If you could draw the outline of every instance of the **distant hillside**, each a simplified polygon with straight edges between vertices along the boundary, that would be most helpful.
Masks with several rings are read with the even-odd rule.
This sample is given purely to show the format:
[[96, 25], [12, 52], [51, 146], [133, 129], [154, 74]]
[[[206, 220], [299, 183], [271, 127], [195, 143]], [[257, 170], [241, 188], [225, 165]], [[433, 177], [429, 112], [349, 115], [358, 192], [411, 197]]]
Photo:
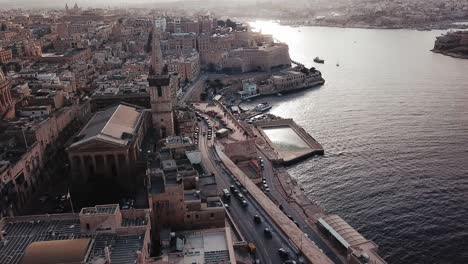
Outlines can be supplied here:
[[468, 59], [468, 31], [459, 31], [455, 32], [451, 32], [437, 38], [435, 42], [433, 52], [439, 53], [450, 56], [455, 57]]

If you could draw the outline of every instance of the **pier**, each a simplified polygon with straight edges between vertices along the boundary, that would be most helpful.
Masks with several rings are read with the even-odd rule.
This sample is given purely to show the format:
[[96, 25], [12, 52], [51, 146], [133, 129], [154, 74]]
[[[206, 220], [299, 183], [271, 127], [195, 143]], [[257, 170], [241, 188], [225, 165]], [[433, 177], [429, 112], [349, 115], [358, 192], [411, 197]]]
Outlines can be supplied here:
[[297, 65], [298, 66], [305, 67], [305, 65], [296, 61], [291, 59], [291, 61], [292, 63]]
[[[309, 157], [316, 155], [324, 155], [324, 150], [320, 143], [319, 143], [301, 127], [295, 123], [292, 119], [278, 119], [274, 120], [267, 120], [254, 122], [258, 132], [272, 151], [268, 157], [276, 164], [288, 165]], [[293, 143], [277, 143], [283, 140], [291, 140]], [[279, 137], [287, 137], [285, 138], [272, 138], [275, 134], [279, 134]], [[275, 130], [279, 130], [279, 133], [276, 133]]]

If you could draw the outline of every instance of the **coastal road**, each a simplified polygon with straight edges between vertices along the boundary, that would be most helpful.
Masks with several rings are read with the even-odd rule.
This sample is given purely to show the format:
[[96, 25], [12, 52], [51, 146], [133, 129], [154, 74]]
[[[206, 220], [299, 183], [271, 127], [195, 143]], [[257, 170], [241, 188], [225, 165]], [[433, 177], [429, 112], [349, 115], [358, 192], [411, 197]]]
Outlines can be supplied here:
[[[296, 258], [298, 251], [281, 231], [276, 227], [263, 209], [247, 194], [243, 193], [248, 205], [246, 208], [242, 207], [239, 200], [233, 194], [229, 203], [230, 207], [230, 213], [234, 221], [247, 241], [255, 244], [257, 249], [256, 257], [263, 263], [280, 264], [284, 261], [278, 256], [278, 249], [282, 247], [288, 251], [291, 258], [297, 260]], [[223, 189], [230, 189], [230, 185], [235, 185], [235, 182], [228, 172], [219, 161], [212, 147], [215, 139], [207, 140], [206, 136], [202, 136], [202, 133], [207, 131], [208, 128], [204, 122], [200, 122], [200, 133], [199, 148], [202, 154], [202, 162], [204, 167], [207, 171], [215, 173], [217, 181], [218, 190], [221, 194]], [[272, 232], [272, 238], [267, 238], [264, 234], [264, 229], [268, 227]], [[259, 215], [262, 220], [262, 224], [254, 224], [254, 215]]]
[[299, 228], [320, 248], [333, 262], [338, 264], [345, 263], [342, 258], [340, 258], [330, 246], [326, 244], [323, 240], [303, 217], [303, 216], [296, 211], [296, 209], [289, 205], [288, 201], [286, 199], [281, 193], [281, 191], [276, 189], [275, 181], [277, 181], [274, 176], [273, 165], [267, 157], [258, 149], [259, 156], [264, 160], [264, 169], [262, 173], [270, 189], [269, 196], [273, 198], [276, 202], [282, 205], [283, 211], [286, 215], [290, 216], [299, 224]]
[[208, 77], [206, 74], [203, 74], [199, 76], [199, 77], [187, 90], [178, 101], [178, 104], [182, 106], [183, 105], [189, 100], [198, 89], [202, 89], [204, 86], [204, 84]]
[[[263, 172], [263, 176], [266, 180], [270, 188], [270, 192], [266, 194], [274, 201], [282, 205], [284, 213], [289, 216], [298, 223], [299, 228], [308, 236], [303, 235], [305, 239], [310, 239], [332, 262], [337, 263], [345, 263], [345, 259], [338, 255], [317, 233], [313, 228], [306, 220], [303, 215], [298, 212], [295, 208], [288, 203], [289, 196], [281, 194], [282, 190], [278, 190], [275, 188], [279, 185], [273, 183], [278, 180], [274, 178], [273, 165], [260, 150], [258, 150], [259, 156], [261, 156], [265, 163], [265, 168]], [[210, 150], [206, 150], [201, 152], [206, 154], [204, 155], [210, 156]], [[216, 124], [216, 120], [211, 120], [212, 124]], [[214, 144], [213, 138], [209, 144]], [[212, 156], [210, 160], [213, 160], [213, 154]], [[204, 122], [202, 126], [206, 126]], [[236, 129], [235, 127], [232, 129]], [[224, 172], [228, 174], [228, 172]]]

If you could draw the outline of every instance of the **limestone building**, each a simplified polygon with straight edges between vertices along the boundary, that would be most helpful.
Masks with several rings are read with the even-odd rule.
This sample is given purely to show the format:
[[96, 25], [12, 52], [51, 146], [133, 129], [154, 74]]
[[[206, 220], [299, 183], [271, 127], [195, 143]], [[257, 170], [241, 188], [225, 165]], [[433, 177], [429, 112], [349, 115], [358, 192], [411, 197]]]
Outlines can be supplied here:
[[148, 166], [147, 173], [148, 201], [151, 211], [152, 227], [153, 237], [158, 238], [163, 230], [169, 229], [174, 230], [199, 229], [207, 228], [224, 227], [225, 223], [225, 215], [224, 208], [218, 196], [216, 180], [214, 175], [208, 175], [204, 174], [200, 164], [201, 160], [201, 155], [189, 138], [185, 138], [177, 136], [165, 138], [162, 142], [162, 147], [157, 159]]
[[[6, 78], [2, 70], [0, 68], [0, 119], [2, 119], [10, 111], [13, 104], [13, 100], [10, 91], [10, 86], [9, 82]], [[13, 117], [14, 115], [14, 110], [13, 112]]]
[[174, 123], [174, 110], [176, 103], [176, 94], [179, 84], [179, 77], [174, 73], [169, 73], [168, 68], [163, 59], [160, 43], [160, 31], [153, 25], [153, 30], [152, 53], [150, 70], [148, 79], [150, 88], [150, 96], [153, 128], [155, 129], [157, 138], [164, 138], [168, 136], [172, 136], [175, 134]]
[[94, 184], [103, 182], [110, 188], [111, 182], [126, 192], [134, 192], [137, 186], [143, 185], [143, 177], [138, 177], [138, 172], [140, 169], [144, 172], [146, 163], [141, 162], [141, 151], [143, 140], [150, 123], [149, 113], [146, 111], [133, 106], [121, 104], [116, 106], [110, 107], [95, 114], [74, 139], [72, 144], [67, 148], [71, 166], [73, 187], [79, 192], [84, 189], [88, 189]]

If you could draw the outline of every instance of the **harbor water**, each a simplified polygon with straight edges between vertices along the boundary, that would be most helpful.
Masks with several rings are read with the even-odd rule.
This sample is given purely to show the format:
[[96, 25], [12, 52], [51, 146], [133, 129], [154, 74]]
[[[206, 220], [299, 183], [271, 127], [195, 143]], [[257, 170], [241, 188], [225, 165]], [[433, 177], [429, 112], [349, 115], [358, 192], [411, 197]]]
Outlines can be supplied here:
[[[326, 156], [309, 159], [287, 169], [305, 190], [308, 197], [319, 204], [329, 213], [337, 213], [366, 237], [379, 245], [381, 255], [390, 263], [434, 263], [455, 264], [468, 263], [468, 60], [457, 59], [430, 52], [436, 37], [444, 31], [390, 30], [283, 26], [270, 22], [256, 22], [251, 24], [261, 31], [289, 44], [291, 58], [322, 71], [326, 84], [321, 87], [279, 97], [272, 97], [267, 99], [273, 106], [270, 112], [285, 118], [292, 118], [323, 145]], [[325, 64], [317, 64], [312, 61], [317, 56], [325, 60]]]

